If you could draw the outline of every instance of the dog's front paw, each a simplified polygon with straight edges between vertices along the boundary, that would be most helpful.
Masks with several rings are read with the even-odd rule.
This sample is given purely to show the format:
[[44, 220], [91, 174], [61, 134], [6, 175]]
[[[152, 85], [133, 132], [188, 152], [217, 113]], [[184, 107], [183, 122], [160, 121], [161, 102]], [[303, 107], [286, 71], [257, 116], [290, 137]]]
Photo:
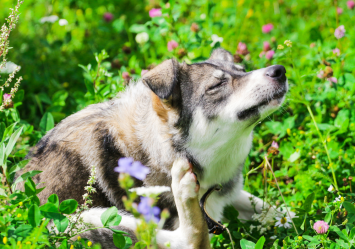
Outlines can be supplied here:
[[192, 165], [185, 159], [177, 159], [174, 163], [172, 169], [172, 189], [174, 196], [184, 202], [191, 199], [197, 199], [199, 188], [199, 186], [196, 175], [192, 172]]

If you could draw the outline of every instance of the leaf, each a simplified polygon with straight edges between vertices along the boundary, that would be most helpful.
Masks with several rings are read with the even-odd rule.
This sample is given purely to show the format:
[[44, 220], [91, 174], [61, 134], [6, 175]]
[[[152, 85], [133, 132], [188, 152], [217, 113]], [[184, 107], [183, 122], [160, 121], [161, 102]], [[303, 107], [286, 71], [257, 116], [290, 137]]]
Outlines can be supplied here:
[[344, 235], [339, 228], [335, 226], [332, 226], [328, 229], [331, 231], [332, 231], [336, 232], [339, 236], [341, 238], [345, 240], [345, 241], [349, 241], [348, 240], [347, 236]]
[[43, 116], [40, 122], [40, 129], [44, 132], [46, 132], [52, 129], [53, 127], [54, 129], [54, 119], [51, 113], [50, 112], [46, 112]]
[[318, 241], [318, 239], [310, 236], [308, 235], [302, 235], [303, 238], [308, 240], [311, 241]]
[[79, 203], [75, 200], [73, 199], [69, 199], [67, 200], [63, 200], [65, 201], [61, 202], [59, 209], [62, 213], [66, 214], [70, 214], [75, 212], [77, 208], [78, 204]]
[[30, 160], [31, 159], [26, 159], [28, 160], [24, 160], [18, 163], [12, 167], [11, 168], [9, 171], [9, 175], [10, 174], [14, 173], [21, 169], [25, 167]]
[[7, 195], [4, 189], [2, 188], [0, 188], [0, 199], [3, 199], [7, 197]]
[[254, 243], [250, 241], [248, 241], [244, 239], [243, 238], [240, 242], [240, 245], [242, 249], [255, 249], [255, 243]]
[[32, 226], [27, 224], [23, 224], [21, 225], [17, 228], [15, 229], [14, 234], [15, 235], [19, 237], [25, 237], [23, 238], [27, 237], [27, 236], [30, 232], [32, 230]]
[[120, 224], [122, 217], [118, 214], [118, 210], [116, 207], [112, 207], [108, 209], [101, 215], [101, 221], [104, 227], [105, 226], [117, 226]]
[[111, 228], [108, 228], [115, 233], [120, 234], [125, 234], [129, 235], [129, 233], [119, 230]]
[[68, 226], [69, 222], [69, 220], [63, 215], [59, 213], [45, 213], [47, 214], [47, 218], [53, 219], [53, 221], [57, 228], [59, 232], [64, 232]]
[[59, 207], [59, 199], [57, 195], [56, 194], [52, 194], [52, 195], [48, 197], [48, 202], [53, 203], [58, 209]]
[[315, 194], [314, 193], [310, 193], [312, 194], [308, 195], [303, 205], [303, 208], [307, 213], [311, 211], [312, 204], [315, 197]]
[[113, 236], [113, 241], [116, 247], [124, 249], [122, 248], [124, 248], [126, 243], [125, 238], [123, 235], [114, 233]]
[[335, 120], [334, 119], [334, 123], [335, 127], [339, 128], [340, 132], [337, 134], [345, 132], [347, 130], [349, 123], [349, 110], [345, 109], [343, 109], [339, 111]]
[[124, 237], [125, 239], [125, 244], [126, 244], [124, 248], [122, 249], [127, 249], [131, 248], [132, 245], [132, 241], [130, 237]]
[[347, 213], [351, 213], [355, 214], [355, 209], [354, 205], [350, 203], [345, 201], [344, 203], [343, 201], [343, 203], [344, 208], [349, 212]]
[[28, 220], [32, 227], [38, 227], [41, 221], [41, 215], [39, 207], [35, 204], [31, 205], [28, 211]]
[[330, 222], [331, 218], [331, 213], [327, 213], [324, 219], [325, 222], [328, 223]]
[[291, 163], [296, 161], [296, 160], [300, 158], [300, 152], [299, 151], [297, 152], [298, 151], [294, 152], [289, 158], [288, 161], [292, 162]]
[[230, 206], [225, 207], [223, 211], [223, 216], [227, 219], [231, 221], [233, 220], [237, 220], [239, 215], [239, 213], [232, 205], [228, 205]]
[[24, 185], [25, 189], [25, 192], [27, 196], [31, 196], [36, 194], [36, 186], [32, 179], [30, 178], [32, 177], [28, 177]]
[[1, 141], [3, 141], [9, 136], [11, 135], [9, 134], [12, 134], [16, 124], [18, 123], [16, 122], [12, 124], [6, 128]]
[[85, 79], [84, 81], [87, 89], [90, 94], [94, 96], [95, 96], [95, 92], [93, 84], [93, 82], [88, 81], [90, 80]]
[[18, 129], [12, 134], [6, 147], [5, 153], [5, 157], [6, 157], [10, 154], [13, 149], [13, 147], [14, 147], [17, 140], [21, 134], [22, 130], [23, 130], [23, 126], [22, 126]]
[[63, 240], [61, 244], [58, 248], [59, 249], [67, 249], [68, 248], [67, 239]]
[[32, 177], [42, 172], [43, 171], [34, 170], [32, 171], [30, 171], [23, 174], [19, 177], [16, 180], [13, 184], [12, 186], [12, 190], [14, 191], [16, 187], [16, 185], [20, 182], [27, 180], [27, 178]]
[[[58, 209], [56, 205], [50, 202], [47, 202], [47, 203], [41, 206], [40, 209], [41, 212], [44, 213], [46, 212], [59, 213]], [[45, 214], [44, 216], [46, 217]]]
[[263, 236], [261, 237], [260, 237], [255, 246], [255, 249], [262, 249], [265, 242], [265, 237]]
[[2, 141], [2, 139], [3, 139], [6, 127], [4, 122], [1, 122], [0, 125], [0, 141]]
[[14, 205], [14, 204], [18, 204], [19, 202], [23, 202], [27, 197], [22, 193], [13, 193], [15, 194], [11, 194], [10, 197], [10, 203]]

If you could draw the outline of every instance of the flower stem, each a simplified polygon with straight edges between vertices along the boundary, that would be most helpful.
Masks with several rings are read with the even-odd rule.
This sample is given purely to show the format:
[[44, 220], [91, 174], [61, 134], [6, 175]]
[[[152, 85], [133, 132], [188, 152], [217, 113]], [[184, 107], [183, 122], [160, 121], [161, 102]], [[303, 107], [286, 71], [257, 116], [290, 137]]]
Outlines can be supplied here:
[[333, 183], [337, 191], [338, 191], [338, 187], [336, 179], [335, 174], [332, 163], [327, 146], [325, 141], [318, 127], [316, 122], [312, 111], [309, 105], [307, 103], [307, 110], [308, 110], [310, 114], [317, 131], [318, 135], [321, 140], [327, 155], [329, 163], [329, 165], [331, 169], [333, 177]]

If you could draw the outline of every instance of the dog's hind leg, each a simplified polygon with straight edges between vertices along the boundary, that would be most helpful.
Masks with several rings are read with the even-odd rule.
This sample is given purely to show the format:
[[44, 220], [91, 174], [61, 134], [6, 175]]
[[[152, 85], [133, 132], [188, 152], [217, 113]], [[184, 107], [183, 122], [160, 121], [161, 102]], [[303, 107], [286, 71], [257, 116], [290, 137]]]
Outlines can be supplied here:
[[203, 215], [199, 205], [198, 194], [199, 186], [197, 183], [197, 179], [192, 171], [192, 167], [187, 160], [179, 159], [174, 162], [172, 170], [172, 189], [179, 217], [179, 228], [174, 231], [170, 231], [162, 230], [158, 232], [157, 237], [159, 248], [165, 248], [165, 243], [170, 242], [170, 248], [175, 249], [179, 248], [194, 249], [200, 248], [203, 249], [209, 249], [210, 245], [207, 225], [203, 217]]

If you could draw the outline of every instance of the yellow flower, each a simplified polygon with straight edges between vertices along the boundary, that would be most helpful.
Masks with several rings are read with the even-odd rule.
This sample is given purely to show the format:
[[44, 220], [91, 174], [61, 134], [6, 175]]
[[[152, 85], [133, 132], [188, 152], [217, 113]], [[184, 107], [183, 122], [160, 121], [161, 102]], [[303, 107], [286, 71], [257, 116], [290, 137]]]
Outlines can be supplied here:
[[304, 134], [306, 133], [302, 130], [301, 129], [300, 134]]
[[17, 245], [21, 245], [21, 241], [19, 241], [18, 240]]
[[6, 244], [8, 240], [7, 237], [3, 237], [3, 243]]
[[296, 152], [299, 152], [299, 149], [296, 149]]
[[281, 50], [285, 48], [284, 47], [283, 45], [278, 45], [277, 49]]
[[302, 240], [302, 236], [298, 236], [298, 239], [301, 240]]
[[80, 235], [79, 237], [78, 235], [77, 240], [80, 241], [81, 239]]
[[29, 241], [26, 242], [27, 245], [31, 245], [31, 242]]
[[247, 13], [246, 18], [250, 18], [253, 14], [254, 13], [253, 9], [249, 9]]
[[89, 240], [87, 244], [90, 248], [92, 246], [92, 242], [90, 241]]
[[17, 214], [17, 217], [20, 218], [22, 216], [19, 212], [19, 214]]
[[329, 136], [327, 139], [327, 142], [330, 142], [331, 140], [331, 138]]
[[19, 202], [19, 206], [23, 206], [23, 202]]
[[313, 200], [313, 203], [317, 203], [317, 200]]
[[291, 135], [291, 129], [289, 128], [287, 128], [287, 134], [290, 135]]
[[74, 249], [74, 245], [72, 245], [71, 244], [70, 249]]
[[289, 40], [285, 40], [284, 44], [289, 47], [292, 47], [292, 42]]
[[344, 202], [344, 197], [341, 197], [340, 200], [342, 202]]

